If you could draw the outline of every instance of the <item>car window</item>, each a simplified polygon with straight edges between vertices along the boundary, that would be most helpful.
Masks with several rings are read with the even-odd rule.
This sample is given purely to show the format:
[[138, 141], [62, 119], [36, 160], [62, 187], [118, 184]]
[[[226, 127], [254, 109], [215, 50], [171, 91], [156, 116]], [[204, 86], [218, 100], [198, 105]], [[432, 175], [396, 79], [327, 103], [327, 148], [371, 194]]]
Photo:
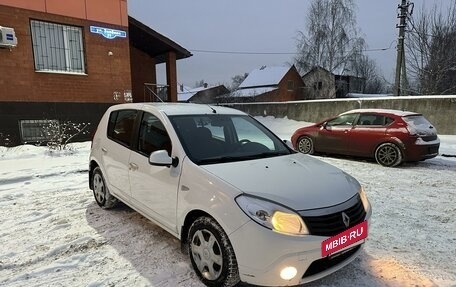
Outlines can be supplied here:
[[408, 124], [408, 128], [413, 132], [411, 133], [429, 132], [428, 131], [433, 129], [432, 125], [424, 116], [420, 115], [412, 115], [414, 116], [409, 116], [403, 117], [404, 121]]
[[369, 125], [373, 125], [374, 120], [376, 119], [376, 115], [368, 114], [361, 114], [357, 122], [357, 125], [361, 125], [365, 126]]
[[180, 140], [187, 154], [191, 160], [198, 164], [204, 164], [233, 161], [253, 159], [263, 157], [277, 156], [291, 153], [284, 143], [264, 127], [255, 120], [248, 116], [230, 115], [186, 115], [184, 116], [171, 116], [170, 120], [173, 125]]
[[164, 126], [160, 120], [155, 116], [149, 113], [144, 113], [141, 120], [137, 145], [137, 148], [139, 152], [147, 156], [148, 156], [153, 152], [159, 150], [166, 150], [170, 156], [171, 154], [171, 141], [167, 132]]
[[117, 111], [113, 111], [110, 116], [108, 127], [108, 137], [119, 143], [129, 146], [131, 145], [131, 141], [133, 129], [133, 127], [137, 112], [136, 110], [119, 110]]
[[392, 118], [381, 115], [371, 114], [361, 114], [357, 122], [357, 125], [368, 126], [372, 126], [370, 125], [377, 126], [384, 126], [388, 125], [394, 121]]
[[353, 125], [354, 122], [358, 115], [359, 114], [344, 114], [346, 115], [341, 115], [327, 122], [327, 126], [342, 126]]

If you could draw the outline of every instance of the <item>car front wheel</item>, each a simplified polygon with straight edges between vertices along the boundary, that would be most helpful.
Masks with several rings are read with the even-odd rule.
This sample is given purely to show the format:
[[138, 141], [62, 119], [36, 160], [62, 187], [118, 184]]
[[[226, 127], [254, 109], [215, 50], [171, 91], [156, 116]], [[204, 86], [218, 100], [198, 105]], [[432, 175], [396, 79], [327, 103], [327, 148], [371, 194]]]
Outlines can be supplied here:
[[92, 180], [93, 192], [96, 201], [99, 206], [106, 209], [112, 208], [116, 206], [118, 202], [118, 201], [115, 197], [111, 195], [106, 185], [100, 168], [96, 167], [93, 172]]
[[310, 137], [306, 136], [305, 136], [298, 138], [297, 147], [298, 151], [305, 154], [313, 154], [314, 152], [314, 148], [313, 141]]
[[392, 143], [384, 143], [379, 146], [378, 147], [375, 152], [375, 158], [377, 162], [378, 163], [383, 166], [389, 167], [393, 167], [399, 165], [402, 161], [402, 154], [398, 146]]
[[235, 286], [240, 280], [236, 258], [232, 247], [226, 234], [218, 223], [213, 219], [209, 217], [200, 217], [194, 221], [189, 230], [188, 243], [188, 247], [191, 263], [196, 273], [204, 284], [208, 286], [223, 286], [228, 287]]

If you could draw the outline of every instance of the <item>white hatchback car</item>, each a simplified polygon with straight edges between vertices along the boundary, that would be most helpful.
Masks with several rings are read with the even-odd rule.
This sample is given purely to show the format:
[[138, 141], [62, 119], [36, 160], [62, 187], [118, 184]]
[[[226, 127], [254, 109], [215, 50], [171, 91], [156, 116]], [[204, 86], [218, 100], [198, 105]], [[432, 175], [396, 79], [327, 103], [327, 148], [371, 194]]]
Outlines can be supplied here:
[[256, 120], [241, 111], [225, 107], [189, 104], [145, 103], [141, 104], [121, 104], [110, 107], [102, 118], [94, 136], [90, 158], [90, 185], [99, 206], [112, 209], [119, 199], [178, 238], [189, 253], [190, 260], [197, 275], [207, 286], [232, 286], [241, 281], [262, 286], [289, 286], [308, 282], [325, 276], [343, 267], [356, 257], [366, 239], [368, 224], [372, 211], [363, 189], [353, 177], [334, 167], [309, 156], [296, 152]]

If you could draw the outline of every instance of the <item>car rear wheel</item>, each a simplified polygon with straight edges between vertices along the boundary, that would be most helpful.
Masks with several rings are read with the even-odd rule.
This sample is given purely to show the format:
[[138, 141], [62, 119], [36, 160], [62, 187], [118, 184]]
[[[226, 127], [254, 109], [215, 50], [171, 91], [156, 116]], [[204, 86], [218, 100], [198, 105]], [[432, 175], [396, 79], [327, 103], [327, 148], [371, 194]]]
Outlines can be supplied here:
[[208, 286], [223, 286], [228, 287], [235, 286], [240, 280], [236, 258], [232, 247], [226, 234], [218, 223], [213, 219], [209, 217], [200, 217], [194, 221], [189, 230], [188, 243], [188, 247], [191, 263], [196, 273], [204, 284]]
[[118, 201], [115, 197], [111, 195], [106, 185], [100, 168], [96, 167], [93, 172], [92, 181], [93, 191], [95, 199], [98, 205], [103, 208], [107, 209], [115, 207], [117, 205]]
[[298, 138], [297, 147], [298, 151], [305, 154], [313, 154], [314, 152], [314, 148], [313, 141], [310, 137], [306, 136], [305, 136]]
[[399, 165], [402, 161], [402, 154], [398, 146], [392, 143], [383, 143], [376, 149], [375, 156], [376, 162], [383, 166], [389, 167], [393, 167]]

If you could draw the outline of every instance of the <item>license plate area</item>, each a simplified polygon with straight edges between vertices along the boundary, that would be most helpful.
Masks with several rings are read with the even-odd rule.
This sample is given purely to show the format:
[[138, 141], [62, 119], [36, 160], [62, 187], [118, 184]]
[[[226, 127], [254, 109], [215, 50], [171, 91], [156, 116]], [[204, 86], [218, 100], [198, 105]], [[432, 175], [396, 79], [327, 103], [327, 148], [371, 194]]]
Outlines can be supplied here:
[[361, 240], [367, 238], [368, 232], [368, 228], [367, 221], [364, 221], [359, 224], [348, 229], [338, 234], [323, 241], [321, 245], [321, 253], [323, 258], [332, 254], [335, 256], [337, 252], [350, 246]]

